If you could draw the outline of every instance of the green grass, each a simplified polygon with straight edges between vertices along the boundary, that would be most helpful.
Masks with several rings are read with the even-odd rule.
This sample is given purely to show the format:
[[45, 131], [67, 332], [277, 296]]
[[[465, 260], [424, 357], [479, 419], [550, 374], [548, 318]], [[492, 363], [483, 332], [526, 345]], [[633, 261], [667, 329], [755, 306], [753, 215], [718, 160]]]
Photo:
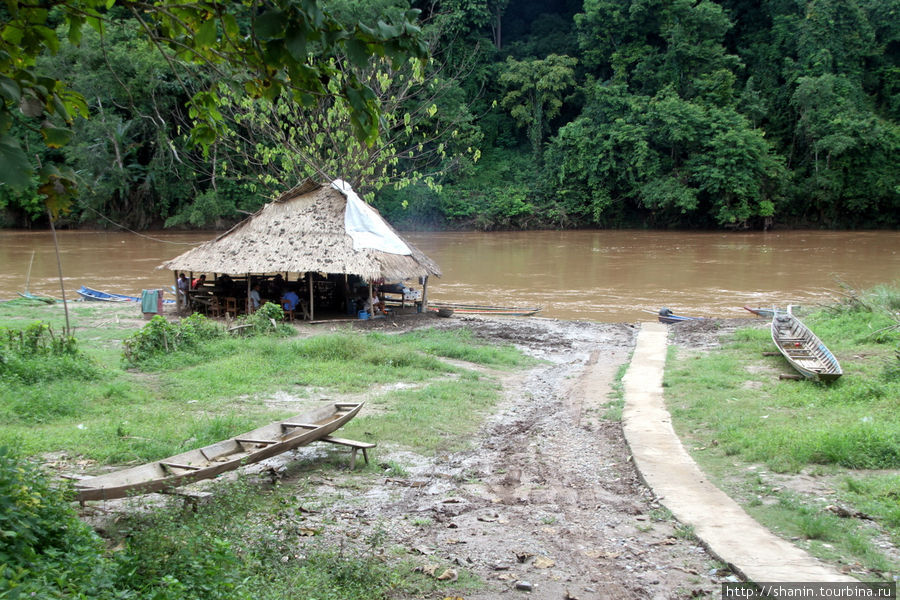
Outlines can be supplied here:
[[[121, 358], [122, 340], [135, 331], [118, 323], [122, 308], [71, 304], [72, 321], [77, 325], [80, 353], [75, 359], [22, 358], [15, 373], [0, 370], [0, 446], [11, 446], [22, 456], [54, 453], [111, 464], [139, 463], [208, 444], [293, 413], [268, 406], [264, 398], [279, 392], [302, 398], [370, 392], [375, 386], [403, 384], [399, 390], [374, 395], [371, 414], [364, 411], [340, 432], [343, 436], [399, 445], [426, 455], [466, 448], [472, 435], [500, 395], [495, 372], [535, 364], [513, 347], [485, 343], [468, 331], [426, 330], [397, 335], [344, 332], [302, 338], [224, 337], [185, 351], [161, 355], [140, 363], [140, 369], [126, 369]], [[338, 546], [324, 538], [329, 524], [317, 524], [314, 535], [298, 544], [297, 529], [305, 527], [299, 501], [307, 507], [329, 502], [317, 489], [302, 482], [271, 490], [239, 482], [219, 484], [212, 505], [188, 514], [175, 502], [138, 512], [118, 521], [108, 533], [108, 546], [118, 548], [82, 568], [95, 584], [41, 581], [47, 597], [119, 598], [166, 600], [181, 598], [276, 599], [294, 597], [352, 600], [394, 596], [423, 597], [478, 588], [481, 584], [462, 569], [456, 582], [449, 585], [421, 572], [406, 550], [384, 547], [387, 538], [375, 529], [357, 540]], [[0, 327], [23, 328], [39, 319], [62, 331], [61, 307], [3, 302], [0, 306]], [[374, 459], [368, 469], [361, 468], [334, 487], [356, 493], [370, 477], [385, 475]], [[336, 449], [330, 459], [302, 466], [308, 479], [347, 463]], [[57, 568], [39, 556], [31, 561], [36, 573]], [[406, 477], [403, 465], [390, 463], [388, 476]], [[60, 520], [61, 545], [73, 529]], [[78, 547], [91, 555], [93, 541]]]
[[[14, 447], [26, 455], [62, 451], [108, 464], [155, 459], [231, 435], [290, 414], [267, 406], [263, 399], [281, 391], [302, 399], [364, 392], [374, 386], [406, 383], [421, 389], [391, 395], [385, 407], [392, 416], [379, 419], [385, 435], [399, 436], [402, 427], [421, 427], [422, 437], [413, 444], [429, 452], [441, 447], [457, 447], [484, 407], [496, 397], [496, 386], [473, 368], [512, 369], [535, 363], [511, 346], [497, 346], [479, 341], [470, 331], [419, 331], [398, 335], [345, 332], [302, 338], [261, 337], [216, 339], [188, 351], [160, 355], [142, 363], [140, 370], [126, 370], [121, 359], [121, 340], [135, 331], [124, 326], [123, 308], [71, 302], [70, 313], [87, 366], [79, 369], [63, 363], [51, 367], [38, 360], [29, 368], [36, 380], [29, 383], [0, 379], [0, 444]], [[38, 319], [60, 331], [64, 325], [61, 306], [0, 303], [0, 327], [24, 328]], [[460, 432], [428, 429], [428, 415], [461, 420]], [[471, 363], [471, 368], [445, 362], [444, 357]], [[430, 413], [414, 414], [415, 407], [428, 406]]]
[[[900, 329], [895, 313], [900, 291], [882, 287], [874, 294], [855, 296], [847, 302], [802, 317], [840, 360], [845, 375], [830, 385], [807, 381], [779, 380], [778, 375], [792, 371], [780, 355], [763, 356], [774, 348], [767, 328], [750, 328], [736, 331], [722, 348], [711, 353], [689, 352], [670, 346], [664, 381], [666, 399], [679, 435], [698, 461], [710, 473], [757, 518], [786, 537], [800, 537], [813, 552], [835, 561], [864, 564], [875, 576], [899, 567], [879, 553], [873, 540], [880, 532], [897, 540], [900, 532], [900, 475], [900, 370], [896, 353], [900, 347]], [[832, 486], [828, 503], [838, 498], [875, 519], [873, 527], [861, 527], [856, 519], [843, 519], [826, 510], [826, 502], [814, 493], [790, 492], [790, 482], [797, 473], [820, 475], [824, 485]], [[870, 470], [888, 470], [886, 475], [869, 475]], [[784, 487], [772, 481], [788, 482]]]
[[373, 439], [390, 440], [403, 440], [403, 444], [421, 453], [432, 454], [468, 448], [469, 441], [489, 408], [494, 404], [500, 388], [496, 382], [478, 377], [464, 380], [435, 382], [421, 389], [396, 391], [375, 401], [377, 405], [383, 405], [387, 410], [369, 418], [349, 423], [344, 429], [351, 437], [358, 431], [369, 432]]

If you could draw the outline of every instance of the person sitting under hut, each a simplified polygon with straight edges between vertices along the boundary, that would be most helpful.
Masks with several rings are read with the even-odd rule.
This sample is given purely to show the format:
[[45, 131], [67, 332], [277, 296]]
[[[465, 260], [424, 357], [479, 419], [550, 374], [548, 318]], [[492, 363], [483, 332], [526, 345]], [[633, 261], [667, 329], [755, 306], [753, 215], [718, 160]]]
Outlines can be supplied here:
[[284, 291], [285, 283], [283, 277], [278, 273], [272, 280], [268, 282], [268, 291], [272, 298], [281, 298]]
[[293, 311], [296, 307], [299, 302], [299, 297], [293, 290], [289, 290], [281, 297], [281, 301], [283, 309], [289, 311]]
[[366, 300], [365, 309], [371, 316], [383, 315], [386, 313], [385, 306], [382, 300], [374, 293]]
[[254, 285], [249, 294], [250, 303], [251, 311], [255, 312], [259, 307], [261, 302], [260, 291], [260, 286], [258, 283]]
[[194, 279], [191, 284], [191, 289], [196, 290], [201, 289], [204, 284], [206, 280], [206, 274], [201, 274], [198, 278]]
[[176, 297], [178, 309], [184, 308], [187, 304], [188, 293], [192, 284], [183, 272], [179, 274], [177, 281], [177, 293]]

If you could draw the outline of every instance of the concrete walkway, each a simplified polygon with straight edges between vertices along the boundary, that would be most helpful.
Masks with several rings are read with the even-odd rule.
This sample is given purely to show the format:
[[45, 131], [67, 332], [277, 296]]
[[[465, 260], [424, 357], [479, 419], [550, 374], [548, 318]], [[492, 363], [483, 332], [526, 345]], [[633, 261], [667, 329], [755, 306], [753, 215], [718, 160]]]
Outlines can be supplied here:
[[738, 504], [709, 482], [681, 444], [671, 425], [671, 419], [663, 400], [662, 380], [666, 355], [667, 331], [665, 324], [644, 322], [639, 333], [634, 354], [624, 379], [625, 403], [623, 414], [624, 433], [641, 476], [661, 501], [681, 523], [693, 526], [694, 533], [711, 553], [745, 579], [756, 582], [853, 582], [857, 580], [842, 574], [814, 558], [792, 544], [774, 535], [746, 514]]

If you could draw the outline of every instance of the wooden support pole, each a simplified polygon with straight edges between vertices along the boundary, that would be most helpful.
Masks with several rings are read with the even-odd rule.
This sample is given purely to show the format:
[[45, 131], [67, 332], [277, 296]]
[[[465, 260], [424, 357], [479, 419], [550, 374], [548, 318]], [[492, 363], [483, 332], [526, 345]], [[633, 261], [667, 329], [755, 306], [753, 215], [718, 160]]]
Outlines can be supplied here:
[[311, 273], [307, 271], [306, 275], [309, 291], [309, 319], [310, 321], [314, 320], [314, 287]]
[[174, 285], [176, 301], [176, 312], [180, 315], [183, 311], [184, 299], [178, 285], [178, 272], [173, 270], [173, 274], [175, 285]]

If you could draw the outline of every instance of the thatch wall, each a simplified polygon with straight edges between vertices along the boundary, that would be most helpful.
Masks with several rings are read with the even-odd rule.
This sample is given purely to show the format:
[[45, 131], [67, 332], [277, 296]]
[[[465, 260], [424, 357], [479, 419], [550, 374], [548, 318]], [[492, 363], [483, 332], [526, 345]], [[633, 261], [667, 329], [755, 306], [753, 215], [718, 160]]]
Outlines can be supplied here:
[[286, 272], [299, 273], [312, 272], [352, 274], [370, 280], [396, 281], [441, 274], [439, 266], [404, 239], [412, 252], [409, 256], [393, 254], [371, 249], [354, 250], [351, 239], [344, 228], [345, 196], [333, 188], [306, 181], [265, 206], [227, 232], [161, 265], [169, 270], [230, 274], [235, 275]]

